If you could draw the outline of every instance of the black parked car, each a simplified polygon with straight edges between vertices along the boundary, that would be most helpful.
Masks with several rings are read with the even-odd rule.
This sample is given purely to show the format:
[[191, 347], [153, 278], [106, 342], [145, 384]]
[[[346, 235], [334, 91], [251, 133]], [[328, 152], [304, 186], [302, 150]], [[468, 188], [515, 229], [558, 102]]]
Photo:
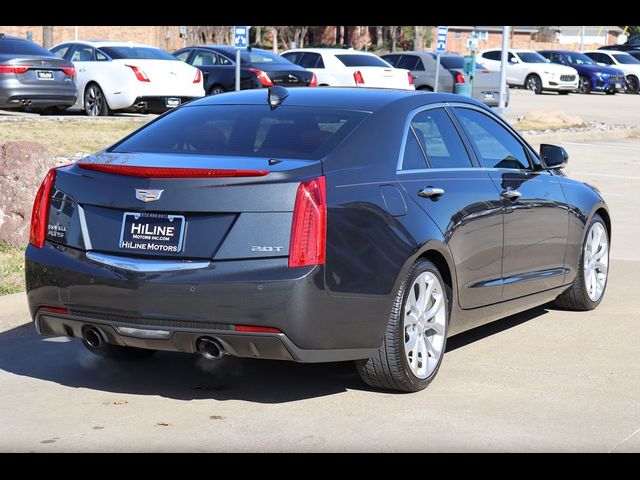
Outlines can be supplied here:
[[17, 109], [30, 107], [34, 110], [58, 109], [63, 110], [76, 103], [76, 87], [74, 80], [76, 73], [73, 64], [57, 57], [42, 47], [31, 41], [7, 35], [0, 33], [0, 108], [7, 109]]
[[108, 357], [142, 357], [158, 350], [199, 353], [212, 360], [222, 355], [307, 362], [355, 360], [364, 382], [380, 388], [415, 391], [425, 388], [439, 370], [448, 337], [493, 320], [551, 301], [564, 308], [587, 311], [599, 305], [607, 285], [610, 219], [605, 201], [593, 187], [562, 175], [568, 154], [560, 147], [542, 144], [539, 156], [511, 126], [480, 102], [459, 95], [393, 90], [344, 88], [311, 89], [274, 87], [202, 98], [188, 103], [149, 123], [111, 147], [70, 166], [50, 170], [37, 194], [26, 256], [26, 279], [29, 308], [39, 334], [82, 338], [89, 351]]
[[633, 51], [640, 51], [640, 35], [634, 35], [629, 38], [624, 44], [618, 45], [609, 45], [598, 48], [602, 50], [603, 49], [632, 52]]
[[[293, 87], [307, 86], [316, 87], [318, 82], [315, 74], [293, 63], [281, 56], [262, 49], [252, 48], [243, 51], [241, 55], [241, 90], [274, 86]], [[183, 48], [173, 53], [177, 58], [198, 68], [203, 72], [205, 92], [209, 95], [222, 93], [235, 90], [235, 67], [236, 49], [229, 46], [204, 45]]]

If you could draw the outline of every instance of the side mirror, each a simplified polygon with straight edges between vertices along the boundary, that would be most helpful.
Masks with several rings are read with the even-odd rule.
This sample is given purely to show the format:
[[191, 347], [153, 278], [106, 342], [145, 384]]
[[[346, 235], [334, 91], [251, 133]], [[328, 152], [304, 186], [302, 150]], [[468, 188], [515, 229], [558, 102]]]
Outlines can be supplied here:
[[512, 58], [507, 62], [511, 64], [515, 64], [519, 63], [519, 60], [517, 58], [514, 57]]
[[597, 65], [602, 66], [607, 66], [607, 64], [603, 62], [597, 62]]
[[548, 169], [560, 169], [565, 167], [569, 159], [569, 155], [563, 147], [547, 144], [540, 144], [540, 156], [547, 170]]

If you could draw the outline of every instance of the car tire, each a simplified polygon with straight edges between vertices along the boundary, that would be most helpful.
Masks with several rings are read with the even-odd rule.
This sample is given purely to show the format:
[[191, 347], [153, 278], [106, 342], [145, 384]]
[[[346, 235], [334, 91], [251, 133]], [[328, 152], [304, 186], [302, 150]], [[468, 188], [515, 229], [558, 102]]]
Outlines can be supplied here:
[[[383, 342], [378, 351], [371, 359], [356, 361], [357, 371], [364, 382], [370, 386], [377, 388], [410, 392], [416, 392], [426, 388], [435, 377], [440, 367], [445, 350], [450, 308], [450, 292], [436, 266], [428, 260], [419, 259], [411, 268], [398, 290], [392, 308]], [[420, 294], [426, 295], [426, 304], [421, 299]], [[429, 319], [430, 311], [436, 311]], [[426, 332], [431, 332], [431, 338]]]
[[428, 91], [433, 92], [433, 88], [427, 85], [423, 85], [419, 87], [418, 86], [417, 90], [426, 91]]
[[208, 94], [209, 95], [218, 95], [224, 93], [225, 93], [225, 91], [221, 85], [214, 85], [209, 89]]
[[566, 91], [558, 91], [558, 94], [561, 95], [567, 95], [571, 92], [564, 90]]
[[105, 96], [100, 86], [96, 83], [91, 83], [86, 86], [84, 97], [84, 110], [86, 115], [91, 116], [107, 116], [111, 113]]
[[607, 90], [604, 92], [608, 95], [615, 95], [616, 93], [615, 89], [609, 89], [611, 90]]
[[640, 89], [640, 80], [634, 75], [629, 75], [626, 77], [627, 83], [626, 93], [635, 94], [639, 93]]
[[581, 75], [579, 78], [579, 82], [577, 90], [578, 93], [583, 94], [590, 94], [591, 92], [591, 83], [589, 77]]
[[542, 82], [540, 78], [537, 74], [529, 74], [526, 78], [524, 84], [525, 89], [533, 91], [536, 94], [542, 94]]
[[108, 359], [129, 361], [140, 360], [147, 358], [156, 353], [156, 350], [122, 346], [109, 344], [105, 344], [98, 348], [93, 347], [83, 340], [83, 344], [91, 353]]
[[[595, 214], [588, 226], [582, 248], [576, 277], [571, 287], [555, 299], [554, 305], [562, 309], [577, 311], [587, 311], [595, 309], [599, 304], [604, 296], [607, 284], [609, 269], [609, 234], [606, 224], [600, 215]], [[601, 243], [595, 241], [594, 235], [602, 234]], [[600, 283], [599, 274], [604, 270], [604, 277]], [[592, 271], [594, 276], [592, 281], [587, 280]], [[593, 251], [595, 243], [599, 243], [598, 250]], [[593, 291], [592, 288], [597, 288], [601, 284], [600, 290]]]

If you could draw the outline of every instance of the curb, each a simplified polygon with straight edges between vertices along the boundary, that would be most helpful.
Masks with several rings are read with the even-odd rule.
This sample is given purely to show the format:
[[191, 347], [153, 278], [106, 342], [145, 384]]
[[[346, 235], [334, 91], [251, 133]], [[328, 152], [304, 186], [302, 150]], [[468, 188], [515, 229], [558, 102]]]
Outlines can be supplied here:
[[593, 130], [574, 132], [564, 132], [537, 134], [522, 134], [526, 141], [531, 144], [552, 143], [561, 143], [565, 141], [591, 141], [614, 140], [639, 138], [640, 134], [640, 130], [636, 128], [630, 128], [628, 129], [604, 130], [605, 131]]

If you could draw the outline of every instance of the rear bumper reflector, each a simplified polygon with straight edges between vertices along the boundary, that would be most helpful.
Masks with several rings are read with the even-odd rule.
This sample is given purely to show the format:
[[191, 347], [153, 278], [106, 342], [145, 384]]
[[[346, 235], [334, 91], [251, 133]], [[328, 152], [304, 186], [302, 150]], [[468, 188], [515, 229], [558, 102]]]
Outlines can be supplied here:
[[246, 170], [224, 169], [185, 168], [163, 167], [152, 167], [120, 165], [79, 162], [77, 165], [81, 168], [106, 173], [145, 178], [192, 178], [243, 177], [255, 177], [264, 176], [271, 172], [265, 170]]

